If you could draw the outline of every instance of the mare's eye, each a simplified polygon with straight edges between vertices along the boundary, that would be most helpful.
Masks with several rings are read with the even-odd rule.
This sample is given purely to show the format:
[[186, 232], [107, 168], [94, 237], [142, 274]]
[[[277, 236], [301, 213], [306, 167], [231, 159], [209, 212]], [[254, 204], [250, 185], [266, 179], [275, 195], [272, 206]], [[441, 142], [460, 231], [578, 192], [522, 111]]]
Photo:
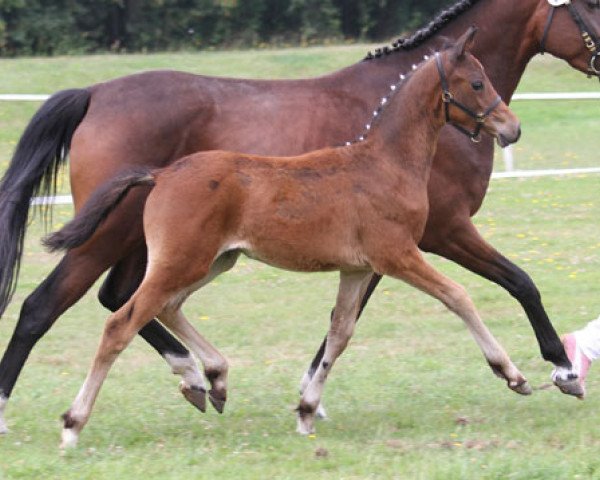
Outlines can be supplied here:
[[480, 81], [476, 81], [472, 83], [472, 88], [477, 91], [479, 91], [483, 90], [484, 87], [483, 82]]

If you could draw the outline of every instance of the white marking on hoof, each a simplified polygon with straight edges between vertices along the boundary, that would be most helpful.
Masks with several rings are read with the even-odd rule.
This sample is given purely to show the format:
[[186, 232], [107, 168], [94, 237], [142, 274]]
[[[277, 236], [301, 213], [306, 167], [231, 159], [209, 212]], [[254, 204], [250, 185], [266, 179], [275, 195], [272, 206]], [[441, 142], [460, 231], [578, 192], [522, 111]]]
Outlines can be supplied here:
[[551, 378], [554, 384], [559, 388], [562, 393], [574, 396], [582, 400], [585, 396], [585, 388], [581, 383], [578, 375], [574, 370], [563, 367], [556, 367], [551, 374]]
[[5, 421], [4, 414], [6, 405], [8, 401], [9, 400], [5, 397], [0, 397], [0, 434], [4, 434], [8, 433], [8, 428]]
[[522, 395], [531, 395], [533, 391], [531, 387], [527, 381], [524, 381], [521, 383], [514, 381], [510, 382], [509, 383], [509, 388], [515, 392]]
[[170, 365], [173, 374], [182, 376], [182, 383], [188, 386], [198, 386], [206, 389], [203, 377], [194, 358], [191, 354], [186, 356], [178, 356], [170, 354], [164, 354], [165, 361]]
[[79, 435], [74, 429], [68, 429], [64, 428], [62, 431], [60, 449], [64, 450], [74, 448], [77, 446]]
[[553, 382], [567, 382], [571, 380], [575, 380], [578, 379], [578, 375], [571, 367], [571, 369], [563, 367], [556, 367], [551, 374], [551, 378]]
[[321, 420], [327, 420], [328, 418], [327, 412], [322, 404], [323, 403], [320, 403], [317, 408], [315, 413], [316, 417], [317, 418]]
[[314, 425], [312, 421], [312, 416], [310, 419], [306, 416], [302, 417], [303, 416], [298, 415], [297, 420], [297, 427], [296, 432], [302, 435], [310, 435], [315, 433]]

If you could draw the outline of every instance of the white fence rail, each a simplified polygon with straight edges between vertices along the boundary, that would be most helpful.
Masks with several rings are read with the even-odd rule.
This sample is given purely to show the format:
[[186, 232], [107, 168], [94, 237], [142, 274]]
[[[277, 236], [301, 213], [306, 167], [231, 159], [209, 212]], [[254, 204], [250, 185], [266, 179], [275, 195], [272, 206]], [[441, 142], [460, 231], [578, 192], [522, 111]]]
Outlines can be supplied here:
[[[538, 170], [516, 170], [514, 167], [514, 155], [512, 146], [508, 146], [503, 151], [503, 158], [505, 166], [505, 171], [492, 173], [492, 178], [515, 178], [532, 177], [552, 175], [560, 175], [593, 173], [600, 173], [600, 167], [594, 168], [566, 169]], [[512, 101], [539, 101], [543, 100], [554, 101], [558, 101], [571, 100], [575, 101], [592, 100], [600, 100], [600, 92], [582, 92], [554, 93], [550, 92], [548, 93], [518, 93], [512, 96]], [[0, 94], [0, 101], [28, 101], [38, 102], [47, 100], [50, 95], [40, 94]], [[73, 202], [69, 194], [55, 197], [39, 197], [32, 199], [32, 204], [69, 204]]]
[[[573, 100], [577, 101], [586, 100], [600, 100], [600, 92], [570, 92], [568, 93], [518, 93], [512, 96], [512, 101], [533, 101], [548, 100], [552, 101], [557, 100]], [[510, 145], [503, 149], [503, 159], [506, 172], [515, 172], [515, 165], [513, 146]]]

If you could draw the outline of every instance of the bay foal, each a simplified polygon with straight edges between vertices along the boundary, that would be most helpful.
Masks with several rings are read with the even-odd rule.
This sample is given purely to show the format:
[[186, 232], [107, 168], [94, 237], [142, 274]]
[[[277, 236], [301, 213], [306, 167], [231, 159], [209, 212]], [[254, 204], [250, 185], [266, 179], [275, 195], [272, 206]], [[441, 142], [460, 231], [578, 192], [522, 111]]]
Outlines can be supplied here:
[[[314, 431], [314, 419], [327, 375], [352, 336], [357, 312], [373, 272], [401, 279], [435, 297], [464, 320], [493, 370], [507, 381], [510, 388], [522, 394], [531, 393], [528, 383], [481, 321], [465, 290], [426, 264], [418, 248], [428, 215], [427, 184], [439, 132], [447, 120], [464, 129], [472, 129], [474, 121], [503, 145], [516, 141], [521, 133], [519, 123], [491, 86], [480, 63], [468, 52], [476, 30], [472, 28], [455, 44], [427, 60], [399, 87], [375, 123], [368, 140], [351, 146], [325, 149], [292, 158], [263, 157], [223, 151], [203, 152], [183, 158], [164, 170], [132, 172], [106, 184], [96, 192], [72, 222], [45, 240], [51, 249], [74, 248], [84, 243], [133, 186], [151, 186], [144, 210], [144, 230], [148, 248], [148, 267], [141, 285], [126, 304], [108, 318], [97, 354], [83, 387], [64, 418], [62, 446], [75, 446], [111, 364], [148, 320], [156, 316], [177, 335], [192, 343], [190, 347], [206, 360], [209, 344], [192, 329], [180, 310], [187, 296], [234, 264], [240, 253], [280, 268], [305, 272], [340, 270], [340, 285], [323, 359], [303, 393], [298, 408], [298, 432], [306, 434]], [[212, 394], [224, 399], [227, 368], [215, 372]]]

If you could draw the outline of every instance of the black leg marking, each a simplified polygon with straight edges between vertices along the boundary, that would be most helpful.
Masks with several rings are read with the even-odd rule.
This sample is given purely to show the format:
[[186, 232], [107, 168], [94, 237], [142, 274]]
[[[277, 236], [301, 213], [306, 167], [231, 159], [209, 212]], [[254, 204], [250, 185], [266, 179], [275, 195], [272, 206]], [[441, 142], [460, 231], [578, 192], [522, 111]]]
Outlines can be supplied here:
[[[370, 281], [364, 296], [363, 296], [356, 320], [357, 323], [372, 294], [383, 276], [374, 273]], [[327, 342], [327, 337], [325, 337], [319, 348], [319, 349], [312, 361], [307, 373], [310, 379], [312, 379], [319, 365], [322, 361]], [[330, 316], [330, 322], [333, 317], [334, 311], [333, 309]]]
[[61, 416], [61, 418], [65, 424], [63, 425], [65, 429], [70, 429], [74, 428], [77, 424], [78, 423], [71, 415], [70, 410], [66, 412]]

